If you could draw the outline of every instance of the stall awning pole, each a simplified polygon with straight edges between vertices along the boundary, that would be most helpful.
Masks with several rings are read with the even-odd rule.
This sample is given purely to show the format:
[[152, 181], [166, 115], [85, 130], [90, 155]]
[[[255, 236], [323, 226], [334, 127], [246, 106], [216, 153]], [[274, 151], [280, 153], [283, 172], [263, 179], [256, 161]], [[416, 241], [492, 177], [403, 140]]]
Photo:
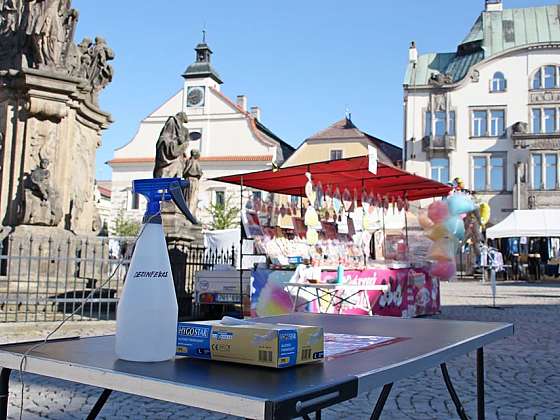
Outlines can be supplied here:
[[404, 212], [405, 226], [405, 236], [407, 249], [408, 249], [409, 241], [408, 230], [408, 226], [407, 213], [406, 208]]
[[244, 317], [243, 296], [243, 239], [244, 235], [243, 218], [243, 176], [241, 176], [240, 183], [240, 230], [239, 257], [239, 285], [240, 289], [239, 291], [240, 299], [240, 303], [241, 319], [245, 318]]

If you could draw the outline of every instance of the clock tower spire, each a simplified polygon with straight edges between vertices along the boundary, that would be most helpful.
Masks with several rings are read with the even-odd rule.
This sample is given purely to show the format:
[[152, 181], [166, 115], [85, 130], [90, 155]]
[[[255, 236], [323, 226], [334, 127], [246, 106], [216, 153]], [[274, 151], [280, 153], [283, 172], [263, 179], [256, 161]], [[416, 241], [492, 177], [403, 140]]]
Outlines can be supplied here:
[[223, 83], [219, 75], [210, 63], [211, 59], [212, 51], [206, 42], [206, 30], [203, 30], [203, 37], [202, 42], [195, 47], [196, 54], [195, 58], [195, 62], [188, 66], [186, 70], [182, 75], [186, 80], [191, 79], [199, 79], [210, 78], [219, 85]]

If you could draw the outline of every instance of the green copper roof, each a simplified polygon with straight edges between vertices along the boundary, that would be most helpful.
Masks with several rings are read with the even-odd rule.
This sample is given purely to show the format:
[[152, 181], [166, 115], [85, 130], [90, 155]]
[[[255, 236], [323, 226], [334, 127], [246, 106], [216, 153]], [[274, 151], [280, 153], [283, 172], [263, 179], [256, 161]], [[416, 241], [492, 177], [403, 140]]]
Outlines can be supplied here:
[[459, 46], [456, 53], [430, 53], [419, 56], [415, 69], [410, 63], [406, 73], [404, 84], [412, 86], [428, 85], [432, 74], [448, 74], [454, 82], [461, 80], [466, 76], [470, 68], [479, 62], [507, 50], [534, 44], [560, 42], [560, 5], [513, 9], [506, 9], [502, 11], [484, 12], [479, 16], [469, 33]]

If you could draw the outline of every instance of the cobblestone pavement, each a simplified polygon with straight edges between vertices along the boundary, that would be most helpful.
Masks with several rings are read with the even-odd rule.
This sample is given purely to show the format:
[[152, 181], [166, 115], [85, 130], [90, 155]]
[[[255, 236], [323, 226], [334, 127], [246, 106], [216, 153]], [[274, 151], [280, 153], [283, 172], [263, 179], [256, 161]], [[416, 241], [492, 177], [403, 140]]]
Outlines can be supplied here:
[[[491, 304], [489, 285], [471, 282], [442, 284], [442, 313], [438, 318], [449, 319], [514, 322], [516, 336], [485, 347], [487, 419], [560, 419], [560, 284], [499, 283], [497, 305], [509, 306], [502, 310], [490, 309], [483, 306]], [[83, 419], [100, 394], [100, 389], [25, 374], [24, 419]], [[432, 369], [395, 384], [382, 417], [386, 419], [452, 419], [457, 417], [438, 369]], [[114, 393], [99, 416], [103, 419], [234, 419], [234, 417], [222, 415], [169, 403], [160, 402], [121, 393]], [[474, 353], [448, 362], [451, 377], [468, 413], [474, 418], [476, 409], [475, 364]], [[379, 394], [379, 389], [325, 411], [323, 417], [327, 419], [365, 419], [369, 417]], [[0, 325], [0, 342], [38, 338], [44, 334], [48, 325], [42, 324], [24, 325]], [[65, 326], [61, 335], [98, 335], [114, 331], [114, 324], [109, 322], [75, 323]], [[17, 373], [12, 374], [9, 418], [16, 419], [19, 412], [19, 381]]]

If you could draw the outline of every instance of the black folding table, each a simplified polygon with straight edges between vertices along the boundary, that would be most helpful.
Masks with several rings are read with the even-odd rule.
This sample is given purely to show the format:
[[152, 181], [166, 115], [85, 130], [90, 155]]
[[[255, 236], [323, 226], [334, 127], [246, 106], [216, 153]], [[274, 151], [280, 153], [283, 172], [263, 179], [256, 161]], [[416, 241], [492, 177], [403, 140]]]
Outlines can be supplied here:
[[[316, 363], [283, 369], [274, 369], [186, 358], [160, 363], [137, 363], [118, 360], [114, 352], [114, 336], [56, 340], [41, 346], [27, 356], [26, 372], [98, 387], [104, 389], [88, 418], [93, 419], [98, 415], [113, 390], [253, 419], [287, 419], [299, 417], [306, 419], [313, 413], [320, 419], [322, 409], [351, 399], [365, 392], [382, 386], [382, 391], [372, 414], [371, 419], [379, 419], [394, 382], [430, 368], [439, 367], [460, 419], [468, 418], [449, 378], [446, 362], [476, 350], [478, 419], [484, 419], [484, 380], [483, 347], [502, 338], [513, 335], [513, 324], [498, 323], [335, 315], [327, 314], [295, 313], [289, 315], [259, 319], [268, 322], [323, 326], [327, 333], [396, 337], [401, 339], [390, 344]], [[18, 370], [23, 355], [34, 343], [0, 345], [0, 420], [7, 419], [9, 382], [10, 373]]]

